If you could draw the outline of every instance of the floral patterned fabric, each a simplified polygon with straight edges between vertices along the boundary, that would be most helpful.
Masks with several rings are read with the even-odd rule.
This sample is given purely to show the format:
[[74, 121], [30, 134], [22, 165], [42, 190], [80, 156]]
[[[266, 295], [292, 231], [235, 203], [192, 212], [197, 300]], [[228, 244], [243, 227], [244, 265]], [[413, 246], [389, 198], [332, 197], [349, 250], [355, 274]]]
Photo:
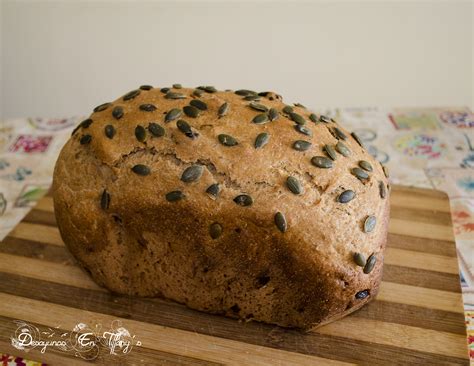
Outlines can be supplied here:
[[[474, 115], [468, 108], [383, 109], [375, 108], [336, 108], [316, 110], [338, 120], [346, 128], [357, 133], [370, 153], [389, 168], [391, 183], [437, 189], [447, 192], [450, 198], [454, 230], [458, 256], [471, 360], [474, 365]], [[59, 119], [35, 118], [0, 121], [0, 241], [18, 223], [50, 187], [55, 160], [62, 146], [69, 136], [73, 128], [82, 118], [72, 118]], [[7, 355], [2, 355], [3, 365], [41, 365]]]

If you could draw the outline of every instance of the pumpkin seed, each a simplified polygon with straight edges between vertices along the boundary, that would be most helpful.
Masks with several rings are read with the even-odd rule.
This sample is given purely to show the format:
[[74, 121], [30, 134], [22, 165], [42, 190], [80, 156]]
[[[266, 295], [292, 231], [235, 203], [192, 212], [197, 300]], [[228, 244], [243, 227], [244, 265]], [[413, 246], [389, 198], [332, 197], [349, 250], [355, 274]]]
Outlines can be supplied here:
[[201, 97], [204, 93], [204, 91], [200, 89], [195, 89], [192, 94], [193, 95], [199, 97]]
[[342, 155], [346, 157], [350, 156], [351, 153], [349, 149], [343, 142], [339, 141], [338, 141], [335, 147], [338, 152]]
[[156, 110], [157, 109], [155, 105], [151, 104], [143, 104], [139, 106], [139, 108], [141, 111], [152, 112]]
[[336, 151], [334, 149], [331, 145], [325, 145], [323, 148], [324, 150], [330, 158], [334, 161], [336, 160], [337, 156]]
[[211, 224], [209, 229], [209, 233], [212, 239], [216, 239], [222, 235], [223, 230], [222, 226], [218, 223], [215, 223]]
[[358, 144], [362, 147], [364, 147], [362, 141], [358, 135], [354, 132], [352, 132], [351, 135]]
[[182, 113], [181, 109], [177, 108], [174, 108], [167, 112], [167, 113], [165, 116], [165, 122], [169, 122], [176, 119], [180, 117]]
[[369, 274], [374, 268], [377, 260], [375, 253], [374, 253], [370, 255], [365, 266], [364, 267], [363, 271], [365, 274]]
[[178, 83], [174, 84], [171, 86], [176, 89], [181, 89], [182, 87], [182, 85]]
[[186, 99], [186, 96], [184, 94], [180, 93], [179, 93], [168, 91], [165, 96], [165, 98], [170, 99], [176, 100], [179, 99]]
[[185, 198], [185, 196], [183, 192], [178, 190], [174, 191], [172, 191], [167, 193], [165, 196], [166, 200], [169, 202], [175, 202]]
[[177, 122], [177, 126], [180, 131], [186, 134], [192, 133], [192, 131], [191, 127], [186, 121], [182, 120], [178, 120]]
[[161, 92], [165, 94], [169, 92], [170, 90], [170, 88], [166, 87], [162, 88], [161, 87], [160, 92]]
[[340, 194], [338, 198], [338, 202], [343, 203], [347, 203], [351, 201], [355, 196], [355, 192], [351, 190], [346, 190]]
[[310, 142], [302, 140], [298, 140], [293, 143], [293, 148], [298, 151], [305, 151], [309, 149], [312, 145]]
[[296, 113], [292, 112], [288, 114], [290, 115], [290, 117], [293, 121], [299, 125], [304, 125], [306, 122], [306, 120], [300, 115]]
[[199, 109], [193, 106], [189, 105], [190, 106], [184, 106], [183, 109], [184, 113], [189, 117], [194, 118], [198, 117], [199, 113]]
[[85, 120], [80, 123], [80, 127], [84, 128], [88, 128], [93, 122], [93, 120], [89, 118]]
[[208, 107], [206, 103], [202, 101], [197, 99], [193, 99], [192, 101], [191, 99], [190, 105], [194, 107], [200, 109], [198, 110], [204, 111], [208, 109]]
[[384, 182], [383, 181], [379, 181], [379, 193], [381, 198], [384, 199], [386, 198], [387, 193]]
[[196, 181], [200, 179], [204, 171], [203, 166], [199, 165], [192, 165], [184, 170], [182, 174], [181, 179], [182, 181], [187, 183]]
[[98, 106], [93, 109], [93, 112], [99, 112], [104, 110], [108, 108], [111, 104], [112, 103], [106, 103], [102, 104]]
[[359, 179], [361, 180], [365, 180], [369, 178], [369, 177], [368, 173], [361, 169], [357, 167], [351, 169], [351, 173]]
[[220, 134], [219, 136], [218, 134], [218, 139], [221, 144], [225, 146], [229, 146], [229, 147], [238, 145], [238, 141], [233, 137], [229, 135], [225, 134]]
[[139, 95], [141, 91], [142, 90], [136, 89], [138, 90], [133, 90], [123, 96], [123, 101], [127, 101], [133, 99]]
[[104, 189], [101, 196], [100, 204], [102, 209], [105, 210], [109, 208], [110, 202], [110, 198], [111, 198], [109, 193]]
[[287, 114], [289, 114], [293, 112], [293, 108], [290, 106], [286, 105], [283, 109], [282, 111]]
[[110, 139], [112, 139], [114, 136], [116, 132], [115, 128], [111, 125], [106, 125], [104, 129], [105, 135]]
[[324, 123], [328, 123], [330, 122], [330, 118], [324, 115], [320, 115], [319, 120], [319, 121]]
[[124, 114], [123, 108], [120, 106], [116, 106], [112, 111], [112, 115], [114, 118], [118, 120], [122, 118]]
[[354, 261], [357, 265], [361, 267], [365, 267], [366, 263], [366, 259], [364, 255], [361, 253], [354, 253], [353, 258]]
[[306, 109], [306, 107], [300, 103], [294, 103], [294, 106], [297, 107], [301, 108]]
[[277, 109], [275, 108], [270, 108], [270, 110], [268, 112], [268, 116], [270, 120], [270, 121], [274, 121], [278, 119], [279, 117], [279, 113]]
[[153, 123], [153, 122], [148, 125], [148, 129], [151, 134], [156, 137], [161, 137], [165, 135], [165, 131], [163, 127], [156, 123]]
[[360, 291], [356, 293], [355, 297], [358, 299], [364, 299], [369, 296], [369, 290], [362, 290], [364, 291]]
[[138, 141], [142, 142], [145, 140], [146, 136], [146, 131], [144, 127], [140, 125], [137, 125], [135, 129], [135, 135]]
[[388, 169], [385, 165], [381, 164], [383, 172], [386, 178], [389, 178], [389, 173]]
[[178, 120], [177, 122], [177, 126], [180, 131], [182, 132], [188, 137], [192, 139], [194, 139], [198, 137], [199, 135], [198, 133], [193, 131], [191, 127], [186, 121], [182, 120]]
[[253, 102], [252, 102], [248, 104], [252, 109], [263, 112], [267, 112], [268, 110], [268, 108], [264, 105], [259, 103]]
[[315, 156], [311, 159], [311, 163], [317, 167], [326, 169], [328, 168], [332, 168], [333, 162], [332, 164], [332, 160], [328, 159], [327, 157], [321, 156]]
[[364, 222], [364, 232], [367, 233], [372, 232], [374, 229], [376, 225], [376, 217], [371, 215], [372, 216], [367, 216], [367, 217]]
[[229, 109], [229, 103], [225, 102], [219, 107], [218, 112], [219, 117], [223, 117], [224, 116], [228, 113]]
[[220, 192], [220, 188], [219, 184], [215, 183], [211, 185], [206, 189], [206, 192], [210, 198], [215, 200], [219, 194]]
[[153, 89], [153, 86], [149, 85], [143, 85], [139, 87], [139, 89], [148, 91], [149, 90]]
[[250, 206], [253, 204], [253, 200], [251, 196], [245, 194], [241, 194], [241, 195], [236, 196], [233, 200], [235, 203], [241, 206]]
[[297, 195], [299, 195], [303, 193], [304, 191], [302, 186], [299, 180], [292, 176], [289, 176], [287, 179], [286, 183], [289, 190], [293, 193]]
[[304, 126], [297, 124], [294, 127], [296, 131], [303, 134], [311, 137], [312, 135], [312, 131]]
[[256, 115], [253, 119], [252, 122], [256, 124], [263, 124], [268, 122], [269, 121], [268, 116], [267, 114], [262, 114], [264, 113]]
[[80, 144], [82, 145], [89, 144], [91, 142], [92, 138], [92, 136], [88, 134], [87, 135], [83, 135], [80, 140]]
[[336, 138], [344, 140], [348, 139], [347, 138], [347, 137], [338, 127], [334, 127], [333, 130], [336, 136]]
[[217, 89], [213, 86], [203, 86], [205, 87], [200, 87], [200, 89], [201, 89], [208, 93], [213, 93], [217, 92]]
[[258, 95], [257, 94], [255, 91], [243, 89], [241, 89], [236, 91], [235, 90], [235, 94], [242, 96], [254, 95]]
[[149, 175], [151, 172], [150, 168], [147, 166], [142, 164], [138, 164], [134, 166], [133, 165], [132, 170], [133, 172], [138, 175], [145, 176]]
[[360, 160], [358, 164], [360, 167], [366, 171], [371, 172], [373, 171], [373, 169], [370, 163], [364, 160]]
[[259, 91], [258, 96], [266, 97], [270, 94], [272, 93], [267, 91], [265, 92], [260, 92]]
[[268, 142], [270, 138], [270, 136], [268, 133], [264, 132], [265, 133], [260, 133], [256, 138], [255, 143], [255, 147], [256, 149], [264, 147]]
[[283, 233], [287, 231], [287, 222], [285, 217], [283, 213], [279, 212], [277, 212], [274, 217], [274, 222], [278, 229], [279, 230]]
[[248, 95], [243, 98], [243, 99], [247, 101], [260, 101], [260, 97], [257, 95]]
[[309, 119], [313, 122], [315, 123], [319, 122], [319, 120], [316, 114], [312, 113], [309, 115]]

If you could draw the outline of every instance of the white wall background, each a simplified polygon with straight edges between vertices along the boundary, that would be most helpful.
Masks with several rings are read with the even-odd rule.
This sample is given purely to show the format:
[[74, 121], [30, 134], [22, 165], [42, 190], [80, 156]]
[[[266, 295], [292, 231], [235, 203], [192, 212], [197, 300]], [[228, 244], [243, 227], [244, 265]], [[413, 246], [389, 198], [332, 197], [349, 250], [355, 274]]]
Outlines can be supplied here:
[[63, 116], [89, 114], [92, 107], [115, 98], [143, 83], [164, 86], [177, 82], [190, 86], [209, 84], [221, 88], [247, 88], [278, 91], [289, 102], [297, 101], [314, 108], [321, 106], [474, 106], [473, 1], [442, 1], [378, 2], [372, 1], [262, 2], [167, 2], [27, 1], [1, 0], [1, 117], [35, 116]]

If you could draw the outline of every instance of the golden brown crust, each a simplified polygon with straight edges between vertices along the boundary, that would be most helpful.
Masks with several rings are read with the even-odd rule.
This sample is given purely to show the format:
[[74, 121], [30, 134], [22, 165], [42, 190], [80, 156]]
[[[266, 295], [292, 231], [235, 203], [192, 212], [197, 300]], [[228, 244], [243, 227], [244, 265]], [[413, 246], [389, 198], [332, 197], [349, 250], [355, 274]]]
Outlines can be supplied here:
[[[302, 107], [293, 107], [294, 112], [303, 117], [313, 136], [309, 137], [297, 132], [291, 116], [281, 111], [285, 106], [277, 94], [271, 93], [260, 97], [258, 103], [277, 110], [280, 117], [265, 124], [252, 123], [253, 117], [262, 113], [250, 107], [244, 96], [231, 92], [205, 92], [199, 97], [193, 95], [193, 89], [170, 89], [175, 93], [182, 93], [186, 99], [168, 99], [160, 89], [149, 89], [128, 100], [119, 99], [91, 115], [90, 120], [82, 124], [63, 148], [55, 168], [53, 190], [58, 226], [66, 245], [97, 282], [116, 292], [144, 296], [164, 296], [199, 310], [308, 329], [342, 316], [375, 297], [381, 279], [383, 252], [386, 240], [389, 211], [388, 196], [381, 199], [379, 183], [387, 187], [387, 180], [380, 165], [356, 141], [349, 133], [332, 121], [314, 123], [312, 113]], [[330, 169], [319, 168], [311, 163], [312, 156], [327, 156], [323, 149], [325, 144], [334, 146], [339, 142], [344, 143], [351, 153], [346, 157], [339, 152]], [[208, 107], [195, 118], [183, 114], [178, 118], [165, 123], [166, 113], [175, 108], [184, 109], [192, 100], [201, 100]], [[377, 256], [375, 267], [368, 275], [353, 260], [354, 253]], [[368, 179], [359, 179], [350, 172], [362, 160], [369, 162], [373, 169]], [[195, 182], [181, 181], [184, 170], [194, 165], [202, 166], [202, 174]], [[292, 193], [286, 183], [288, 176], [296, 178], [304, 191], [300, 194]], [[253, 205], [245, 207], [237, 204], [233, 199], [242, 194], [252, 196]], [[217, 137], [221, 134], [231, 135], [239, 142], [234, 146], [224, 146]], [[378, 220], [370, 234], [363, 231], [365, 218], [372, 215]], [[263, 131], [270, 136], [267, 145], [255, 149], [255, 140]], [[310, 141], [313, 145], [306, 152], [293, 149], [296, 140]], [[355, 197], [348, 203], [338, 202], [340, 194], [347, 190], [355, 191]], [[221, 187], [218, 197], [214, 200], [205, 191], [216, 182]], [[185, 120], [193, 130], [186, 135], [178, 128], [177, 120]], [[172, 191], [181, 191], [185, 198], [171, 202], [165, 196]], [[276, 212], [281, 212], [286, 220], [287, 231], [274, 220]], [[164, 129], [165, 136], [159, 136], [149, 123], [156, 123]], [[225, 102], [229, 107], [227, 114], [219, 118], [219, 110]], [[143, 168], [132, 168], [138, 165], [146, 166], [151, 174], [141, 175]], [[122, 113], [113, 112], [116, 106], [122, 107], [123, 116], [116, 118]], [[368, 297], [361, 298], [364, 290], [370, 291]], [[197, 110], [185, 108], [191, 116]]]

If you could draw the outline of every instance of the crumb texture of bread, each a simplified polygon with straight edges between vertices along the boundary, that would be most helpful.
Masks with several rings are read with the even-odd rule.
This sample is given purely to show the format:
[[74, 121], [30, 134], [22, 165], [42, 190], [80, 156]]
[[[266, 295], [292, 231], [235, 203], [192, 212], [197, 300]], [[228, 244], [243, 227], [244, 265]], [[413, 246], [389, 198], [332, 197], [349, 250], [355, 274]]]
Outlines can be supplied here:
[[381, 279], [389, 216], [389, 187], [386, 169], [363, 148], [358, 137], [342, 128], [334, 119], [313, 113], [300, 105], [286, 106], [279, 95], [272, 92], [257, 93], [249, 90], [218, 91], [211, 87], [186, 88], [176, 85], [169, 88], [140, 87], [111, 102], [96, 107], [90, 117], [79, 124], [62, 150], [55, 166], [53, 185], [54, 204], [58, 227], [64, 242], [83, 268], [88, 271], [97, 283], [116, 293], [148, 297], [159, 296], [174, 300], [197, 310], [248, 320], [256, 320], [288, 327], [310, 329], [339, 318], [359, 308], [376, 296]]

